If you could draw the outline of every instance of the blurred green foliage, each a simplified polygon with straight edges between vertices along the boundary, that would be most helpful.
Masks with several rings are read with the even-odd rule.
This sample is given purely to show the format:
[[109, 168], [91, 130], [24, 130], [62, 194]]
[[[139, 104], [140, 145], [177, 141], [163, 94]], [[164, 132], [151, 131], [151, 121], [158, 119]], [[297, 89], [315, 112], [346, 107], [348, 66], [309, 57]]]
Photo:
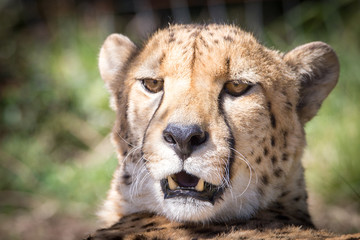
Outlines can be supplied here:
[[[97, 69], [97, 57], [99, 48], [103, 40], [108, 33], [94, 21], [82, 19], [73, 15], [48, 19], [47, 25], [16, 32], [7, 31], [6, 27], [1, 29], [0, 34], [7, 37], [1, 39], [1, 70], [2, 80], [0, 104], [1, 115], [0, 120], [1, 127], [0, 138], [0, 196], [2, 200], [10, 199], [19, 192], [31, 193], [29, 198], [43, 197], [56, 199], [59, 211], [74, 211], [74, 208], [69, 208], [73, 203], [81, 214], [95, 215], [95, 203], [104, 198], [116, 161], [113, 151], [95, 154], [93, 150], [107, 140], [115, 116], [108, 106], [108, 95]], [[0, 23], [6, 22], [9, 28], [19, 20], [11, 16], [19, 13], [9, 11], [0, 17]], [[9, 212], [9, 209], [20, 207], [31, 209], [31, 198], [28, 205], [22, 206], [13, 205], [10, 200], [0, 206], [0, 212]]]
[[[104, 197], [117, 161], [112, 149], [108, 148], [108, 136], [115, 116], [108, 106], [108, 94], [98, 73], [97, 64], [97, 54], [103, 40], [113, 29], [97, 19], [87, 18], [68, 11], [63, 14], [48, 18], [46, 22], [28, 30], [16, 25], [24, 10], [19, 7], [0, 14], [0, 88], [0, 215], [10, 216], [16, 210], [31, 211], [33, 200], [38, 198], [54, 200], [57, 212], [77, 213], [85, 218], [94, 215], [96, 207]], [[320, 195], [331, 204], [355, 204], [360, 213], [360, 107], [360, 70], [358, 66], [360, 61], [360, 2], [355, 0], [342, 1], [305, 1], [289, 11], [285, 15], [266, 25], [263, 31], [263, 41], [267, 46], [286, 51], [296, 46], [307, 42], [320, 40], [329, 43], [338, 54], [341, 65], [340, 82], [324, 103], [318, 115], [306, 127], [308, 146], [305, 156], [306, 175], [309, 188]], [[20, 194], [24, 201], [14, 201]], [[127, 35], [134, 35], [130, 30]], [[10, 29], [21, 29], [15, 32]]]
[[360, 58], [360, 17], [359, 13], [360, 1], [331, 1], [305, 2], [286, 14], [284, 18], [269, 25], [266, 29], [266, 38], [267, 42], [282, 49], [290, 49], [305, 42], [316, 41], [323, 41], [331, 45], [338, 55], [341, 67], [339, 82], [334, 90], [325, 101], [317, 116], [307, 124], [306, 129], [308, 144], [305, 156], [306, 175], [309, 188], [320, 195], [327, 203], [345, 205], [351, 203], [360, 211], [360, 109], [358, 105], [360, 101], [360, 69], [358, 65]]

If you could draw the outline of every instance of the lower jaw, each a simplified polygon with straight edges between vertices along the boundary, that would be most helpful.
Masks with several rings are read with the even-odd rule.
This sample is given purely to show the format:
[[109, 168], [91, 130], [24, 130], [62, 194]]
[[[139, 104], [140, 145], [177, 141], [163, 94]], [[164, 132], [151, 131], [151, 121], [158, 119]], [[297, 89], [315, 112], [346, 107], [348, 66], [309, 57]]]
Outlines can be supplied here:
[[161, 188], [164, 195], [164, 200], [171, 199], [193, 199], [193, 201], [197, 200], [200, 204], [202, 202], [211, 203], [213, 206], [217, 200], [220, 199], [224, 192], [224, 188], [223, 187], [219, 187], [208, 183], [205, 183], [205, 188], [202, 192], [197, 191], [192, 188], [179, 188], [172, 190], [169, 188], [169, 184], [167, 179], [164, 179], [160, 181]]
[[163, 215], [170, 219], [175, 221], [186, 222], [209, 222], [214, 216], [215, 206], [209, 202], [205, 201], [201, 201], [190, 197], [185, 198], [181, 197], [182, 198], [173, 198], [164, 200], [163, 211]]

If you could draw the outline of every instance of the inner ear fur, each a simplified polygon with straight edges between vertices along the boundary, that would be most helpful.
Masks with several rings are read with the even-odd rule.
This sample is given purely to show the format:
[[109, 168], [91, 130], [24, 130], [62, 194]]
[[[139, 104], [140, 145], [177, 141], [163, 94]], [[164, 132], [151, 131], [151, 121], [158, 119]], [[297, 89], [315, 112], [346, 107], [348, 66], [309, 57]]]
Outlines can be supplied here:
[[[107, 37], [101, 48], [99, 56], [99, 66], [100, 74], [112, 96], [110, 97], [113, 99], [121, 87], [123, 83], [125, 76], [124, 70], [131, 57], [136, 50], [136, 46], [130, 39], [123, 35], [119, 34], [112, 34]], [[112, 103], [111, 106], [115, 107]]]
[[330, 46], [322, 42], [313, 42], [303, 45], [302, 45], [285, 54], [284, 59], [289, 66], [296, 72], [297, 77], [297, 81], [299, 81], [299, 99], [297, 105], [297, 110], [300, 120], [303, 125], [314, 117], [321, 106], [323, 101], [336, 85], [339, 77], [339, 62], [335, 52]]

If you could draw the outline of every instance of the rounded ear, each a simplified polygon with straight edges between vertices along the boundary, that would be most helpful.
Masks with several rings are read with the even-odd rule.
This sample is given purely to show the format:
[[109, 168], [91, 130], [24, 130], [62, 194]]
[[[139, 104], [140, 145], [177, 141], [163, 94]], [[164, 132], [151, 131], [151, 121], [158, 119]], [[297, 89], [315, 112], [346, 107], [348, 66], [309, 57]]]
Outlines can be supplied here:
[[295, 71], [299, 82], [299, 99], [297, 105], [297, 110], [300, 120], [303, 125], [314, 117], [321, 106], [322, 103], [335, 86], [339, 77], [339, 62], [335, 52], [330, 46], [322, 42], [312, 42], [298, 47], [284, 55], [284, 59], [289, 66]]
[[112, 109], [117, 110], [116, 95], [118, 91], [122, 92], [121, 90], [125, 76], [124, 70], [126, 65], [130, 62], [131, 55], [132, 57], [136, 51], [136, 46], [130, 39], [123, 35], [119, 34], [112, 34], [107, 37], [101, 48], [99, 56], [99, 66], [100, 74], [105, 83], [107, 88], [111, 94], [110, 101], [110, 105]]
[[111, 87], [112, 83], [121, 77], [121, 73], [129, 59], [135, 51], [137, 46], [133, 43], [130, 39], [123, 35], [119, 34], [112, 34], [107, 37], [101, 48], [99, 56], [99, 66], [100, 74], [102, 78], [110, 89], [111, 92]]

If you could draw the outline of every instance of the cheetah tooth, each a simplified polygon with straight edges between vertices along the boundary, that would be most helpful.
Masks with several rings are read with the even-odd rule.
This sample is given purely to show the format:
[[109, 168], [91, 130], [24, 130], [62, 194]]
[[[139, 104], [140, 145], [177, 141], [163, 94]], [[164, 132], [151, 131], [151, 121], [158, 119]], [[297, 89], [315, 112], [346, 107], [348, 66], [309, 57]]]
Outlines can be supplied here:
[[171, 176], [168, 176], [168, 179], [169, 187], [171, 190], [175, 190], [178, 186], [178, 185], [173, 179]]
[[202, 179], [201, 178], [195, 188], [196, 191], [202, 192], [204, 189], [204, 180]]

